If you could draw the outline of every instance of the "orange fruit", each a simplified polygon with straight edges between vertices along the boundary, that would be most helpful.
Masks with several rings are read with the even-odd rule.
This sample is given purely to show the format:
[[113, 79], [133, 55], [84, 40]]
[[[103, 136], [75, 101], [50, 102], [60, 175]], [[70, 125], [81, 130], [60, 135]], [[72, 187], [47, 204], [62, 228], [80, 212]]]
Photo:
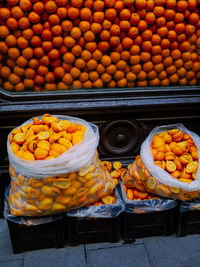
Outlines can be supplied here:
[[185, 24], [183, 23], [179, 23], [175, 25], [175, 29], [176, 33], [181, 34], [182, 32], [183, 34], [186, 28]]
[[64, 45], [68, 48], [72, 48], [75, 44], [76, 43], [75, 39], [70, 36], [68, 36], [64, 38]]
[[[79, 0], [75, 1], [77, 0], [72, 0], [71, 3], [72, 6], [79, 8], [82, 6], [83, 2], [83, 0]], [[62, 1], [61, 0], [61, 2], [62, 2]], [[67, 1], [66, 2], [67, 4]]]
[[30, 23], [28, 18], [24, 17], [23, 17], [19, 19], [18, 24], [19, 28], [24, 30], [30, 27]]
[[[98, 45], [99, 50], [103, 51], [101, 52], [106, 52], [108, 49], [109, 51], [110, 45], [108, 42], [104, 41], [100, 41]], [[97, 48], [95, 47], [94, 46], [95, 49], [94, 50]]]
[[68, 17], [72, 20], [73, 20], [79, 17], [79, 9], [74, 7], [69, 7], [68, 10]]
[[152, 37], [151, 41], [153, 45], [159, 45], [161, 41], [161, 37], [157, 34], [153, 34]]
[[144, 20], [140, 20], [137, 26], [140, 31], [145, 31], [147, 28], [147, 22]]
[[70, 32], [72, 30], [73, 26], [72, 22], [68, 20], [64, 20], [61, 25], [63, 30], [66, 32]]
[[153, 24], [155, 22], [156, 18], [153, 12], [148, 12], [145, 17], [145, 22], [146, 20], [147, 24]]
[[50, 14], [52, 15], [49, 15], [48, 20], [51, 25], [58, 25], [60, 22], [60, 17], [59, 19], [58, 15], [54, 14]]
[[73, 27], [70, 33], [70, 34], [72, 38], [77, 39], [81, 37], [81, 29], [80, 31], [79, 27]]
[[35, 35], [35, 36], [32, 37], [30, 41], [32, 46], [35, 47], [39, 47], [41, 44], [41, 38], [40, 37]]
[[83, 20], [89, 20], [91, 18], [92, 14], [91, 10], [89, 8], [85, 7], [86, 8], [82, 8], [80, 12], [80, 18]]
[[93, 7], [95, 11], [102, 11], [104, 8], [104, 1], [98, 0], [93, 3]]
[[89, 76], [87, 72], [81, 72], [80, 77], [79, 75], [79, 80], [83, 83], [89, 80]]
[[160, 45], [155, 45], [153, 46], [152, 47], [151, 52], [153, 55], [157, 55], [161, 54], [161, 52], [162, 50]]
[[42, 85], [46, 82], [45, 81], [44, 77], [40, 76], [41, 75], [36, 75], [34, 80], [36, 84], [41, 85]]
[[164, 14], [165, 10], [162, 6], [155, 6], [153, 10], [154, 15], [156, 15], [156, 17], [160, 17]]
[[185, 27], [185, 32], [188, 36], [192, 36], [195, 32], [195, 26], [193, 25], [187, 24]]
[[90, 60], [92, 58], [92, 54], [88, 51], [87, 50], [83, 50], [83, 52], [81, 54], [81, 58], [86, 61]]
[[34, 23], [39, 23], [40, 21], [40, 16], [35, 12], [31, 12], [28, 14], [28, 18], [31, 23], [36, 24]]
[[9, 67], [5, 66], [3, 66], [0, 70], [0, 75], [2, 78], [7, 79], [11, 73], [11, 71]]
[[157, 33], [160, 37], [164, 37], [167, 36], [168, 32], [168, 28], [165, 26], [158, 28]]
[[152, 45], [151, 41], [144, 41], [142, 44], [142, 50], [146, 52], [147, 52], [151, 51], [152, 47]]
[[100, 11], [95, 12], [93, 14], [93, 18], [94, 22], [101, 23], [103, 22], [104, 18], [104, 12]]
[[157, 27], [162, 27], [166, 25], [166, 18], [164, 17], [160, 17], [156, 19], [156, 23]]
[[130, 27], [130, 22], [125, 20], [121, 20], [119, 24], [120, 29], [123, 31], [128, 31], [129, 30], [131, 26]]
[[26, 29], [22, 32], [22, 36], [26, 39], [29, 40], [33, 37], [34, 33], [33, 35], [33, 30], [29, 28], [30, 29]]
[[140, 58], [142, 62], [146, 62], [150, 61], [151, 57], [151, 54], [148, 52], [141, 52], [140, 57]]
[[131, 24], [134, 25], [138, 25], [138, 24], [140, 20], [140, 16], [136, 13], [132, 13], [130, 19]]
[[170, 160], [166, 161], [166, 170], [171, 173], [173, 173], [176, 169], [176, 164], [172, 161], [168, 161]]
[[135, 4], [136, 8], [138, 8], [140, 10], [145, 8], [146, 6], [146, 0], [135, 0]]
[[43, 13], [45, 8], [43, 3], [41, 2], [38, 2], [34, 3], [32, 7], [34, 12], [38, 14], [42, 14]]
[[90, 28], [90, 23], [87, 21], [80, 21], [79, 25], [79, 29], [83, 32], [85, 32], [89, 30]]
[[75, 63], [75, 67], [79, 69], [83, 69], [85, 67], [86, 63], [83, 59], [79, 58], [77, 59], [76, 59]]
[[93, 85], [91, 81], [87, 81], [83, 83], [83, 87], [87, 89], [91, 89]]
[[15, 36], [13, 35], [8, 35], [5, 40], [6, 45], [9, 47], [15, 47], [17, 42], [17, 40]]
[[79, 78], [80, 74], [81, 73], [79, 69], [75, 67], [72, 67], [70, 71], [71, 76], [76, 79]]
[[54, 1], [50, 0], [48, 1], [46, 1], [45, 6], [45, 10], [49, 13], [54, 13], [56, 11], [57, 7], [56, 3]]
[[181, 0], [177, 2], [177, 10], [181, 12], [185, 11], [186, 10], [188, 5], [187, 1]]
[[86, 65], [89, 71], [90, 70], [95, 70], [97, 66], [97, 61], [93, 59], [91, 59], [87, 61]]
[[58, 17], [62, 19], [66, 18], [67, 14], [67, 9], [64, 7], [59, 7], [56, 12]]
[[1, 7], [0, 10], [0, 18], [1, 20], [5, 20], [9, 19], [11, 14], [9, 9], [4, 7]]
[[[152, 61], [154, 64], [158, 64], [162, 62], [163, 60], [162, 56], [158, 55], [154, 55], [153, 57], [152, 55]], [[164, 62], [163, 61], [163, 63], [164, 63]]]
[[0, 38], [6, 38], [9, 34], [9, 30], [7, 26], [3, 25], [1, 25], [0, 28]]
[[[107, 19], [111, 21], [112, 20], [116, 17], [117, 13], [115, 9], [113, 8], [108, 8], [110, 9], [106, 9], [105, 14], [106, 19]], [[128, 11], [131, 12], [129, 10], [126, 12], [125, 8], [123, 11], [124, 12], [128, 13], [129, 15], [130, 18], [130, 12], [129, 14]], [[120, 11], [120, 13], [119, 16], [121, 13]]]

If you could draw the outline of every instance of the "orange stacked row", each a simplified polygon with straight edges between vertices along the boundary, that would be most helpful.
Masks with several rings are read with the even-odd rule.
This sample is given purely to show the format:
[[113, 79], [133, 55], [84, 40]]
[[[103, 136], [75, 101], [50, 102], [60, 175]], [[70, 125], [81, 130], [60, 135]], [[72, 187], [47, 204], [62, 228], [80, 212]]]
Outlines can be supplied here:
[[35, 91], [78, 88], [126, 87], [143, 86], [195, 85], [200, 83], [200, 39], [199, 0], [134, 0], [130, 1], [114, 0], [70, 0], [6, 0], [6, 4], [0, 4], [0, 84], [6, 90], [13, 91], [33, 90]]
[[56, 117], [45, 113], [40, 121], [37, 117], [34, 118], [32, 123], [29, 123], [19, 128], [14, 129], [11, 133], [9, 137], [10, 146], [13, 153], [17, 156], [23, 159], [28, 160], [36, 160], [53, 159], [55, 158], [83, 140], [84, 134], [86, 129], [84, 125], [79, 125], [71, 122], [67, 120], [60, 120]]
[[183, 182], [190, 182], [195, 179], [196, 174], [198, 167], [198, 152], [193, 140], [188, 134], [184, 134], [180, 129], [174, 129], [167, 132], [163, 132], [157, 135], [154, 135], [152, 142], [151, 149], [153, 155], [154, 163], [168, 172], [175, 178], [177, 178]]

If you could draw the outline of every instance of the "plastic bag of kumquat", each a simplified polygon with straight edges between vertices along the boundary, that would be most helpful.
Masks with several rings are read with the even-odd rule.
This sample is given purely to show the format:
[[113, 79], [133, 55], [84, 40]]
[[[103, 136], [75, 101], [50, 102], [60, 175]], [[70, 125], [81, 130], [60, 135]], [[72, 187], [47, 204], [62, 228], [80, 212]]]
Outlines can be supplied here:
[[177, 200], [171, 199], [162, 198], [160, 197], [147, 192], [138, 190], [134, 188], [129, 188], [124, 185], [123, 181], [121, 181], [120, 184], [120, 191], [122, 198], [123, 201], [125, 205], [125, 212], [130, 213], [138, 213], [136, 214], [143, 213], [148, 213], [167, 210], [172, 209], [177, 206]]
[[198, 156], [200, 149], [200, 137], [195, 133], [190, 131], [181, 124], [174, 124], [172, 125], [160, 126], [153, 129], [152, 131], [143, 143], [140, 152], [140, 156], [137, 156], [135, 162], [129, 166], [129, 170], [125, 176], [125, 186], [128, 183], [135, 184], [136, 188], [138, 183], [142, 182], [143, 185], [146, 191], [163, 197], [172, 198], [183, 200], [188, 200], [196, 198], [200, 195], [200, 179], [199, 156]]
[[101, 165], [96, 151], [99, 139], [98, 127], [81, 119], [65, 116], [59, 116], [46, 114], [40, 117], [33, 118], [27, 121], [18, 128], [14, 129], [8, 136], [7, 146], [10, 165], [9, 171], [12, 178], [8, 201], [10, 209], [10, 214], [18, 216], [39, 216], [62, 212], [82, 207], [97, 200], [113, 191], [115, 184], [108, 171]]
[[124, 211], [125, 207], [118, 190], [116, 187], [114, 193], [107, 196], [102, 197], [100, 200], [83, 208], [67, 212], [67, 216], [70, 217], [76, 217], [85, 218], [89, 217], [96, 218], [115, 218], [119, 215]]

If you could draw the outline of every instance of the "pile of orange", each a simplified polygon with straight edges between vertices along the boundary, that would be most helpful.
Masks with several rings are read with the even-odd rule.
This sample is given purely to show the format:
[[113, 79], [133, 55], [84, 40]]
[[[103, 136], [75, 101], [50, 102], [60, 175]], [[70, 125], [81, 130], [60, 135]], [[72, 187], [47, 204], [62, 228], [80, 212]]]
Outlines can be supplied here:
[[64, 90], [76, 88], [128, 87], [141, 86], [196, 85], [200, 83], [200, 37], [199, 0], [134, 0], [130, 1], [114, 0], [41, 0], [6, 0], [6, 4], [0, 3], [0, 84], [5, 90], [14, 91], [32, 90], [36, 91], [49, 90]]
[[[196, 178], [196, 174], [198, 169], [198, 153], [197, 148], [194, 142], [189, 134], [184, 133], [179, 129], [173, 129], [168, 131], [158, 133], [153, 136], [152, 143], [150, 147], [152, 154], [153, 159], [155, 164], [167, 172], [175, 179], [183, 183], [190, 183]], [[196, 198], [200, 195], [200, 191], [189, 191], [179, 188], [181, 187], [169, 186], [161, 182], [155, 177], [157, 176], [153, 177], [142, 161], [141, 157], [138, 155], [133, 163], [128, 166], [128, 169], [123, 176], [122, 179], [124, 183], [126, 193], [129, 188], [129, 198], [136, 199], [138, 192], [135, 197], [134, 191], [136, 188], [142, 197], [143, 192], [148, 192], [152, 194], [158, 195], [162, 197], [168, 197], [183, 200], [188, 200]]]
[[177, 129], [173, 129], [166, 132], [162, 132], [158, 135], [154, 135], [152, 142], [151, 149], [153, 155], [154, 163], [168, 172], [175, 178], [176, 178], [183, 182], [190, 182], [195, 179], [196, 174], [198, 167], [198, 152], [195, 144], [190, 135], [184, 134], [181, 130]]
[[52, 116], [49, 114], [43, 114], [41, 121], [37, 117], [33, 118], [33, 122], [20, 127], [13, 130], [9, 136], [9, 140], [11, 149], [14, 154], [19, 157], [26, 160], [38, 160], [53, 159], [60, 155], [69, 149], [83, 140], [85, 131], [86, 129], [84, 125], [80, 125], [66, 120], [59, 120], [56, 116]]
[[[114, 188], [118, 184], [118, 180], [113, 178], [102, 164], [101, 166], [97, 151], [92, 163], [88, 166], [82, 168], [78, 171], [74, 172], [61, 174], [53, 177], [47, 175], [41, 178], [28, 177], [15, 170], [15, 166], [10, 166], [9, 170], [12, 179], [8, 202], [10, 207], [10, 211], [12, 215], [21, 216], [25, 216], [46, 215], [70, 210], [88, 205], [97, 201], [107, 204], [115, 203], [115, 198], [113, 195]], [[9, 136], [10, 147], [13, 153], [18, 157], [28, 161], [54, 159], [83, 140], [86, 129], [84, 125], [78, 124], [65, 119], [59, 121], [58, 117], [45, 114], [40, 119], [36, 117], [29, 123], [14, 129]]]
[[111, 176], [113, 179], [117, 179], [120, 178], [122, 180], [125, 173], [126, 173], [127, 169], [128, 168], [123, 167], [121, 162], [120, 161], [116, 161], [112, 163], [108, 161], [102, 161], [101, 163], [110, 173], [111, 171]]
[[[125, 192], [129, 200], [143, 200], [154, 199], [159, 198], [147, 192], [146, 192], [144, 186], [141, 190], [137, 190], [134, 186], [127, 183], [128, 180], [126, 178], [129, 171], [127, 170], [131, 168], [131, 165], [128, 166], [128, 169], [122, 166], [122, 163], [118, 161], [113, 162], [113, 165], [111, 162], [107, 161], [102, 161], [101, 164], [109, 171], [111, 171], [111, 175], [114, 179], [118, 179], [119, 178], [123, 181], [125, 182], [123, 189]], [[99, 205], [103, 204], [99, 201], [96, 203]], [[111, 197], [110, 199], [110, 205], [111, 203]], [[106, 202], [102, 200], [104, 204]]]

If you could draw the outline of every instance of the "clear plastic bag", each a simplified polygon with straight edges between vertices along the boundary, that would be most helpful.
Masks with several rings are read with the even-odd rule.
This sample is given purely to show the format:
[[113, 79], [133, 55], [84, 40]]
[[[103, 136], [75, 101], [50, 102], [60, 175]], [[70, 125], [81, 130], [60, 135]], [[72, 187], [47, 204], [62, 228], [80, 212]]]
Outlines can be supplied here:
[[120, 196], [119, 192], [117, 188], [115, 188], [115, 191], [116, 203], [108, 205], [104, 204], [104, 205], [93, 206], [81, 208], [82, 209], [73, 210], [69, 212], [67, 212], [67, 216], [70, 217], [74, 217], [85, 218], [89, 217], [98, 218], [115, 218], [123, 212], [125, 208], [124, 204]]
[[18, 224], [20, 224], [28, 226], [32, 226], [46, 224], [55, 221], [61, 220], [63, 217], [64, 216], [60, 213], [61, 214], [55, 214], [44, 216], [31, 217], [23, 216], [17, 216], [10, 214], [10, 210], [9, 206], [8, 201], [9, 188], [6, 188], [5, 192], [4, 209], [4, 218]]
[[[38, 216], [47, 215], [79, 208], [96, 201], [103, 196], [112, 192], [115, 186], [114, 182], [110, 175], [100, 163], [96, 149], [98, 144], [99, 136], [97, 126], [80, 119], [66, 116], [56, 116], [61, 120], [68, 120], [85, 126], [86, 129], [83, 141], [72, 147], [55, 159], [28, 161], [15, 156], [12, 152], [8, 140], [8, 150], [9, 160], [11, 164], [9, 169], [12, 180], [8, 201], [10, 208], [10, 214], [18, 216]], [[32, 122], [32, 119], [23, 124], [22, 126]]]
[[145, 200], [132, 200], [128, 199], [126, 192], [124, 190], [124, 183], [122, 182], [120, 182], [120, 192], [125, 205], [125, 212], [130, 213], [134, 213], [138, 214], [143, 213], [148, 213], [162, 211], [172, 209], [177, 206], [177, 201], [172, 199], [160, 198]]
[[[20, 158], [15, 155], [12, 151], [10, 147], [9, 139], [10, 133], [7, 140], [7, 147], [9, 162], [13, 166], [14, 170], [24, 176], [37, 178], [52, 177], [59, 175], [78, 171], [82, 168], [91, 164], [95, 155], [99, 140], [99, 134], [97, 126], [84, 120], [77, 118], [68, 116], [56, 115], [52, 115], [57, 117], [60, 120], [67, 120], [72, 123], [76, 123], [85, 126], [86, 130], [84, 134], [84, 140], [72, 147], [62, 154], [55, 159], [43, 160], [28, 161]], [[22, 127], [33, 122], [33, 117], [19, 126]], [[39, 119], [43, 118], [40, 115]]]
[[200, 210], [200, 198], [196, 198], [198, 199], [193, 199], [189, 201], [183, 201], [179, 204], [179, 208], [181, 212], [182, 213], [192, 210]]
[[196, 198], [200, 195], [200, 171], [199, 158], [198, 161], [198, 169], [196, 175], [195, 180], [189, 183], [183, 182], [175, 178], [166, 171], [161, 168], [154, 163], [153, 157], [150, 148], [152, 141], [154, 135], [166, 131], [173, 129], [180, 129], [182, 132], [190, 135], [196, 146], [199, 154], [200, 148], [200, 137], [194, 133], [185, 128], [182, 124], [174, 124], [172, 125], [160, 126], [153, 129], [149, 135], [142, 144], [140, 152], [140, 157], [136, 158], [135, 162], [130, 165], [128, 170], [124, 177], [125, 185], [131, 185], [141, 190], [140, 186], [145, 188], [145, 190], [153, 194], [156, 194], [163, 197], [168, 197], [183, 200], [188, 200]]

